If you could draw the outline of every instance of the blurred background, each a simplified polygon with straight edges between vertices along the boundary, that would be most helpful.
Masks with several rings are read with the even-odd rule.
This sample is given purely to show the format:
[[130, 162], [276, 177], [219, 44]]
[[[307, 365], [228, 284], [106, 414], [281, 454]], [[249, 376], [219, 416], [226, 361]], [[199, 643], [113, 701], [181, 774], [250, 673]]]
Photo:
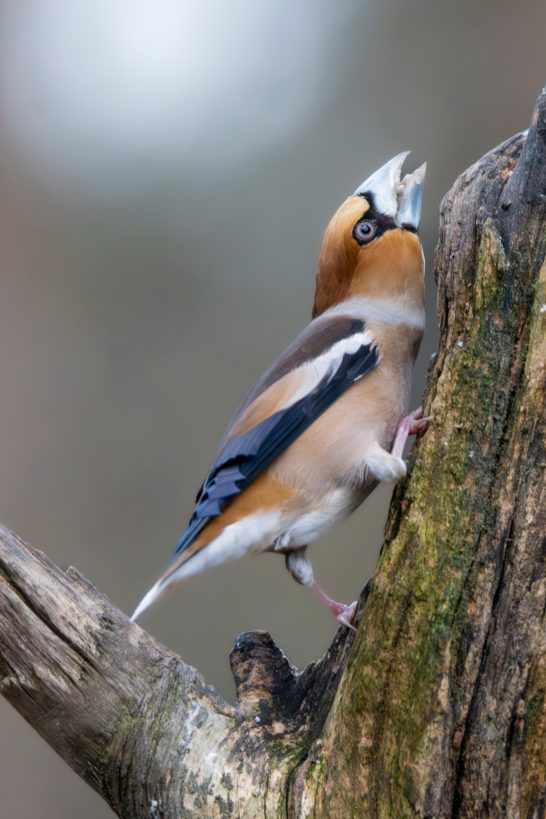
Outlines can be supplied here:
[[[374, 169], [401, 150], [413, 148], [408, 169], [428, 160], [422, 231], [428, 265], [428, 328], [415, 379], [414, 404], [419, 403], [428, 360], [436, 345], [435, 292], [431, 273], [440, 199], [461, 171], [489, 149], [527, 125], [535, 98], [546, 79], [546, 5], [539, 1], [355, 0], [266, 0], [260, 3], [213, 0], [6, 0], [0, 4], [0, 434], [1, 438], [0, 519], [63, 567], [76, 566], [128, 613], [167, 564], [225, 425], [243, 392], [309, 319], [316, 257], [323, 228], [338, 204]], [[227, 697], [234, 696], [227, 658], [236, 633], [255, 627], [268, 629], [298, 667], [322, 655], [336, 624], [311, 595], [291, 580], [280, 557], [267, 556], [218, 568], [183, 585], [142, 617], [141, 625], [195, 666]], [[4, 701], [0, 701], [0, 786], [3, 816], [19, 819], [107, 817], [111, 813]], [[317, 578], [339, 599], [353, 600], [374, 570], [392, 486], [383, 486], [350, 521], [312, 547]]]

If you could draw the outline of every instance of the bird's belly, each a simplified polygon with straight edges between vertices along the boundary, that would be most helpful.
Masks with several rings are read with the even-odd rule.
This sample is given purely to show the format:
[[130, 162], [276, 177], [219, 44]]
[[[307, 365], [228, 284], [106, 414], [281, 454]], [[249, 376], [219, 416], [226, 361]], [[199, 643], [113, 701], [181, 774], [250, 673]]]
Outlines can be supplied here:
[[283, 534], [275, 541], [274, 550], [281, 552], [304, 546], [318, 538], [338, 521], [348, 516], [364, 499], [366, 492], [347, 487], [340, 487], [327, 493], [323, 498], [292, 522]]

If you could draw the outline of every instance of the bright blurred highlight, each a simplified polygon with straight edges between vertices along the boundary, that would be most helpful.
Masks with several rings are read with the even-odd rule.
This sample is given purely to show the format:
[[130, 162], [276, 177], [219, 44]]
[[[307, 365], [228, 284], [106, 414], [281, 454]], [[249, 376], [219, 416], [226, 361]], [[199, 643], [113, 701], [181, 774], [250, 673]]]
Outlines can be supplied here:
[[221, 171], [228, 163], [239, 162], [288, 134], [310, 115], [329, 77], [324, 47], [343, 34], [351, 19], [349, 3], [341, 16], [332, 4], [317, 2], [311, 15], [308, 5], [281, 0], [258, 3], [236, 0], [226, 4], [215, 0], [88, 0], [45, 0], [12, 6], [6, 14], [0, 53], [2, 105], [25, 160], [46, 162], [54, 173], [67, 173], [84, 184], [97, 185], [96, 175], [119, 179], [123, 167], [131, 166], [138, 174], [140, 163], [154, 163], [155, 172], [179, 162]]

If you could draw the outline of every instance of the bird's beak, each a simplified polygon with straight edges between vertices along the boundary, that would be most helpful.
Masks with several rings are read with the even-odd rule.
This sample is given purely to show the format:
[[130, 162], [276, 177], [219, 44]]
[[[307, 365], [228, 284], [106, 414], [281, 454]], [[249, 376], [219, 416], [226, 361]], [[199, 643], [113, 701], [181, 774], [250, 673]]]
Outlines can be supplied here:
[[395, 217], [396, 225], [403, 226], [409, 226], [416, 230], [419, 224], [421, 209], [424, 179], [426, 172], [426, 163], [424, 163], [412, 173], [405, 176], [399, 186], [398, 191], [398, 208]]
[[403, 163], [410, 152], [406, 151], [397, 155], [377, 170], [369, 177], [355, 190], [354, 195], [361, 195], [372, 194], [375, 209], [385, 215], [395, 219], [397, 226], [408, 225], [417, 230], [420, 215], [423, 185], [426, 169], [426, 162], [412, 173], [406, 175], [401, 181], [401, 171]]

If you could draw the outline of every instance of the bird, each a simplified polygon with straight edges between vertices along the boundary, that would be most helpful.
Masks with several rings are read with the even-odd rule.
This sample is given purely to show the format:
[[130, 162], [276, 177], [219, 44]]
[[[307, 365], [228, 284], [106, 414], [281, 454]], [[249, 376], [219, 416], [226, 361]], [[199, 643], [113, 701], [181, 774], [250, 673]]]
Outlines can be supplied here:
[[401, 152], [372, 173], [338, 208], [326, 228], [320, 249], [311, 321], [250, 390], [231, 421], [219, 445], [218, 453], [198, 493], [192, 516], [164, 573], [138, 604], [131, 619], [135, 620], [170, 586], [213, 567], [249, 555], [268, 551], [284, 555], [287, 569], [298, 583], [313, 590], [341, 625], [352, 628], [357, 603], [345, 604], [333, 600], [316, 581], [308, 552], [309, 544], [359, 507], [380, 481], [397, 481], [407, 474], [402, 454], [408, 436], [425, 430], [431, 418], [424, 418], [421, 408], [409, 413], [411, 375], [425, 327], [424, 255], [418, 232], [426, 163], [401, 178], [402, 167], [410, 151]]

